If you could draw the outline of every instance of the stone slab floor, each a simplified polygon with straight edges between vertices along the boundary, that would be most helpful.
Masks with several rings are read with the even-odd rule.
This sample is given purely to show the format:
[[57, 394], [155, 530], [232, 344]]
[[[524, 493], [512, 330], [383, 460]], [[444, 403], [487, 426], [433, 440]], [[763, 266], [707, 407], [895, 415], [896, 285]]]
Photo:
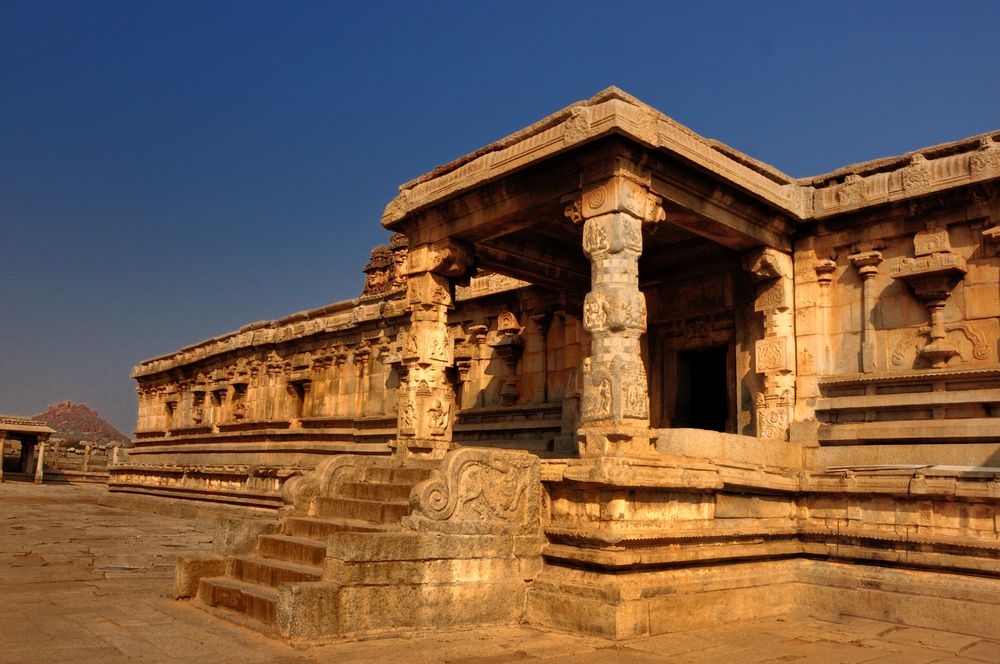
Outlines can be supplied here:
[[508, 627], [401, 636], [294, 648], [216, 618], [169, 597], [175, 555], [209, 550], [211, 533], [204, 525], [194, 522], [99, 506], [96, 501], [104, 487], [0, 483], [0, 663], [60, 663], [166, 662], [196, 664], [321, 662], [498, 664], [508, 662], [544, 662], [551, 664], [628, 663], [724, 663], [793, 662], [910, 664], [1000, 662], [1000, 642], [970, 636], [849, 618], [837, 623], [798, 619], [768, 619], [616, 643], [528, 628]]

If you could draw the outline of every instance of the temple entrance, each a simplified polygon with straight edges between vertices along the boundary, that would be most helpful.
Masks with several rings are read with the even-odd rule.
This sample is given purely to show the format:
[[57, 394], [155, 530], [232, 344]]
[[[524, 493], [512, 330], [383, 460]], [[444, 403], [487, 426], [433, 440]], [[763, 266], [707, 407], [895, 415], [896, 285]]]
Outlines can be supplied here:
[[730, 409], [729, 396], [730, 389], [729, 348], [725, 346], [717, 346], [705, 349], [679, 352], [676, 359], [676, 415], [674, 421], [674, 427], [696, 428], [724, 432], [730, 430], [728, 425]]

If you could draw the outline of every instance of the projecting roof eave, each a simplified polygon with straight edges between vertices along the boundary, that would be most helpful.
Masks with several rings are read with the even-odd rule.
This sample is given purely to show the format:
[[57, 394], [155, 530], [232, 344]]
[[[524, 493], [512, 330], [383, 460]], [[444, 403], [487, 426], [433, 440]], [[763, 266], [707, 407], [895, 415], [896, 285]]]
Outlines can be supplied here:
[[718, 142], [705, 138], [617, 88], [610, 87], [588, 100], [576, 103], [520, 131], [401, 186], [399, 195], [387, 205], [382, 218], [384, 227], [397, 230], [401, 221], [415, 212], [432, 206], [456, 195], [519, 170], [527, 166], [610, 134], [619, 134], [651, 148], [668, 151], [714, 174], [783, 212], [797, 218], [809, 217], [811, 198], [794, 179], [769, 166]]
[[22, 433], [35, 434], [54, 434], [55, 430], [41, 422], [29, 418], [0, 415], [0, 432]]
[[1000, 179], [1000, 130], [949, 143], [922, 148], [903, 155], [854, 164], [823, 175], [797, 179], [724, 144], [702, 136], [615, 87], [609, 87], [588, 100], [575, 103], [526, 128], [402, 185], [398, 196], [387, 205], [381, 221], [386, 228], [398, 230], [403, 219], [461, 193], [514, 172], [529, 165], [610, 134], [619, 134], [654, 149], [667, 151], [711, 173], [799, 221], [824, 218], [865, 207], [889, 203], [984, 182]]

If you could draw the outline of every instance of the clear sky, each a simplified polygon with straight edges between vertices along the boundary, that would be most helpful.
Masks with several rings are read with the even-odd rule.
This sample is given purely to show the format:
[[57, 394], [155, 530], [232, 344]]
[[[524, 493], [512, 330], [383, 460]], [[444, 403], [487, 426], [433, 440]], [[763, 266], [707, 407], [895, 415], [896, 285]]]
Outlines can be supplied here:
[[1000, 3], [977, 0], [888, 2], [504, 2], [104, 1], [0, 0], [0, 304], [0, 412], [27, 415], [65, 399], [87, 402], [126, 433], [134, 427], [135, 395], [129, 371], [138, 362], [247, 324], [357, 296], [370, 247], [387, 241], [378, 219], [398, 185], [614, 84], [706, 136], [719, 139], [794, 176], [815, 175], [847, 164], [1000, 129]]

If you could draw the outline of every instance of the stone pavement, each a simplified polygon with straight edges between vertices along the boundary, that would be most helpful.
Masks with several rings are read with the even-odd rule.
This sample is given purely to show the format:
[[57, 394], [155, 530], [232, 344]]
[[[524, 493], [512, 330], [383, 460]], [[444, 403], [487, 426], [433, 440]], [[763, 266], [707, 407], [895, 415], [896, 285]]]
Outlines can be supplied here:
[[1000, 662], [1000, 641], [852, 618], [836, 623], [796, 618], [762, 620], [615, 643], [599, 639], [518, 627], [498, 627], [292, 647], [213, 617], [185, 603], [171, 599], [173, 560], [177, 554], [204, 552], [210, 548], [211, 534], [204, 524], [97, 505], [103, 487], [42, 485], [9, 482], [0, 484], [0, 663], [164, 662], [189, 664], [322, 662], [498, 664], [508, 662], [545, 662], [549, 664], [642, 663], [650, 662], [748, 664], [770, 662], [797, 662], [906, 664]]

